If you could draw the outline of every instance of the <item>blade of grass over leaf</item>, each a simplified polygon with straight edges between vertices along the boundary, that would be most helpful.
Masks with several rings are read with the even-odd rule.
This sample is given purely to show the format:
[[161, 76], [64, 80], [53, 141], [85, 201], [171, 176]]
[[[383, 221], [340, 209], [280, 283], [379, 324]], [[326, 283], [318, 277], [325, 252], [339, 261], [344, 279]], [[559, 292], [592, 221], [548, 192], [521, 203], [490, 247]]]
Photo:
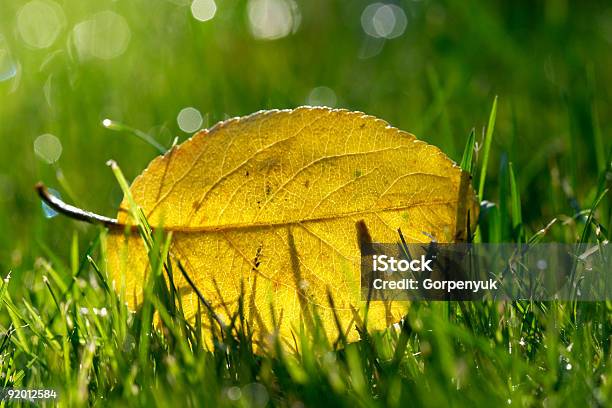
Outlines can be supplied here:
[[134, 200], [130, 191], [128, 182], [116, 162], [110, 159], [107, 164], [112, 170], [124, 195], [126, 201], [129, 205], [129, 213], [132, 219], [136, 224], [140, 235], [144, 241], [147, 248], [151, 249], [153, 245], [153, 241], [152, 230], [142, 210]]
[[226, 330], [226, 325], [223, 321], [217, 314], [211, 305], [201, 293], [189, 275], [185, 270], [180, 261], [177, 262], [178, 267], [182, 274], [190, 286], [198, 296], [200, 302], [205, 305], [211, 315], [220, 326], [222, 330]]
[[468, 139], [464, 148], [463, 154], [461, 162], [461, 168], [472, 175], [473, 156], [475, 144], [475, 130], [473, 127], [469, 134]]

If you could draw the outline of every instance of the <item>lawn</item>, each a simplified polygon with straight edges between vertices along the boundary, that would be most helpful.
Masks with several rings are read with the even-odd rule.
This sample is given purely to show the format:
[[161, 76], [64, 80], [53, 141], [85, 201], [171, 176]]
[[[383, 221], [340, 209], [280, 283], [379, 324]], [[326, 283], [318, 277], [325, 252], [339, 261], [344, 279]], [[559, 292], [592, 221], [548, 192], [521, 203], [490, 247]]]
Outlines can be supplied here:
[[[254, 351], [244, 313], [216, 333], [201, 332], [201, 322], [187, 322], [160, 275], [151, 277], [143, 308], [134, 313], [111, 287], [106, 262], [106, 229], [58, 215], [42, 205], [33, 187], [40, 180], [67, 203], [113, 218], [124, 193], [107, 161], [114, 159], [129, 182], [159, 153], [224, 119], [267, 109], [322, 105], [367, 112], [438, 147], [458, 163], [473, 151], [472, 182], [482, 202], [476, 241], [513, 242], [608, 243], [612, 226], [612, 207], [608, 190], [612, 184], [612, 6], [604, 1], [393, 1], [385, 5], [361, 1], [227, 0], [148, 0], [87, 2], [75, 0], [2, 0], [0, 7], [0, 224], [0, 351], [0, 388], [55, 389], [58, 398], [38, 404], [69, 406], [412, 406], [612, 406], [612, 299], [595, 302], [558, 301], [542, 302], [413, 302], [403, 322], [383, 332], [361, 330], [360, 342], [330, 344], [320, 336], [298, 336], [299, 354], [278, 347]], [[155, 233], [153, 251], [163, 252], [164, 236]], [[164, 324], [153, 324], [153, 311]]]

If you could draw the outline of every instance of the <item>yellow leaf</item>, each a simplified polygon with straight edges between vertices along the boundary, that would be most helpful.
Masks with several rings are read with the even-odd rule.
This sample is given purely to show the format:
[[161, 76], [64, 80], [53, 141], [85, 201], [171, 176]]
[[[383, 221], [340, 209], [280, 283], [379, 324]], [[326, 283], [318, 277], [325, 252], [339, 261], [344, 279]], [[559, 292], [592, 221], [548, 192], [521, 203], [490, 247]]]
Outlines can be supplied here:
[[[304, 107], [293, 110], [259, 112], [243, 118], [231, 119], [201, 132], [161, 157], [156, 158], [131, 186], [131, 193], [153, 226], [160, 225], [173, 232], [171, 254], [181, 262], [199, 290], [226, 322], [237, 311], [242, 282], [244, 286], [245, 315], [259, 345], [276, 332], [288, 346], [293, 346], [293, 334], [312, 325], [312, 309], [316, 310], [330, 339], [336, 339], [338, 331], [327, 293], [331, 294], [340, 325], [349, 341], [358, 339], [355, 310], [363, 315], [365, 304], [360, 298], [360, 238], [378, 242], [398, 242], [398, 227], [409, 242], [429, 242], [433, 236], [439, 242], [462, 240], [466, 236], [468, 213], [473, 225], [478, 213], [477, 201], [467, 175], [438, 149], [373, 117], [351, 111]], [[142, 289], [148, 261], [143, 243], [135, 234], [126, 239], [120, 231], [114, 231], [109, 238], [109, 266], [117, 287], [124, 281], [129, 303], [134, 308], [142, 301]], [[381, 329], [401, 319], [406, 310], [406, 302], [373, 302], [368, 313], [368, 328]], [[175, 276], [186, 315], [194, 321], [198, 308], [198, 297], [178, 271]], [[119, 221], [129, 223], [125, 199], [118, 214]]]

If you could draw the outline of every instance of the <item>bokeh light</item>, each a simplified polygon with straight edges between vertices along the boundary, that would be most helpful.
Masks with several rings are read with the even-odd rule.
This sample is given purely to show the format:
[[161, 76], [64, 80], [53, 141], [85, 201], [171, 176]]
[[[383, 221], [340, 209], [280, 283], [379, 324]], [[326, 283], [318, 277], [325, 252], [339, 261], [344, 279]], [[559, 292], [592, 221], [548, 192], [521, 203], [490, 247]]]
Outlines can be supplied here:
[[298, 30], [301, 20], [301, 15], [297, 4], [292, 0], [249, 0], [248, 5], [248, 19], [252, 35], [257, 39], [272, 40], [282, 38]]
[[228, 398], [233, 401], [237, 401], [241, 398], [242, 394], [241, 390], [240, 388], [236, 386], [232, 386], [227, 389], [226, 392]]
[[401, 36], [405, 31], [407, 24], [407, 18], [404, 10], [400, 7], [394, 4], [373, 3], [367, 6], [364, 10], [361, 16], [361, 25], [366, 34], [375, 38], [381, 38], [392, 39]]
[[215, 16], [217, 10], [217, 6], [214, 0], [194, 0], [191, 5], [191, 12], [194, 18], [202, 22], [210, 20]]
[[65, 22], [65, 16], [61, 7], [56, 3], [49, 0], [32, 0], [20, 8], [17, 13], [17, 30], [24, 43], [33, 48], [48, 48], [54, 43], [64, 26]]
[[177, 121], [179, 128], [183, 131], [187, 133], [192, 133], [200, 129], [203, 122], [203, 118], [200, 112], [196, 109], [192, 107], [186, 107], [180, 111], [177, 117]]
[[59, 139], [55, 136], [51, 134], [44, 134], [37, 137], [34, 142], [34, 151], [37, 156], [42, 160], [50, 164], [55, 163], [60, 157], [62, 153], [62, 145]]
[[262, 408], [266, 406], [269, 400], [269, 396], [268, 392], [266, 388], [263, 384], [256, 382], [247, 384], [242, 387], [241, 392], [242, 399], [245, 403], [245, 405], [254, 408]]
[[316, 87], [311, 90], [308, 96], [306, 103], [311, 106], [320, 106], [335, 107], [337, 102], [337, 98], [335, 92], [331, 88], [323, 86], [319, 86], [321, 87]]
[[89, 19], [81, 22], [76, 25], [73, 30], [73, 41], [80, 59], [84, 60], [94, 57], [101, 59], [110, 59], [118, 57], [125, 52], [129, 43], [131, 35], [130, 29], [126, 20], [120, 15], [112, 11], [106, 11], [98, 12]]

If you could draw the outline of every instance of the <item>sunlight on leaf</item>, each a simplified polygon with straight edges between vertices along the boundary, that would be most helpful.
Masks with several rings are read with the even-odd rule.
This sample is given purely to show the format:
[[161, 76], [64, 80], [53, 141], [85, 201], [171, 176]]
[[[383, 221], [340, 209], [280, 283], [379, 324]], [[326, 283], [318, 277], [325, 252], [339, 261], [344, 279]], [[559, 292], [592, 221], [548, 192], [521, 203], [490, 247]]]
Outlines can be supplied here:
[[[324, 108], [300, 108], [287, 111], [264, 111], [243, 118], [231, 119], [202, 132], [153, 161], [131, 186], [130, 191], [153, 227], [161, 225], [174, 235], [170, 254], [183, 265], [199, 290], [227, 321], [237, 309], [243, 283], [246, 315], [259, 343], [266, 343], [269, 334], [278, 333], [288, 346], [302, 324], [309, 328], [315, 309], [330, 340], [339, 335], [334, 317], [336, 313], [348, 341], [358, 340], [355, 311], [364, 312], [365, 303], [360, 298], [360, 237], [355, 225], [361, 222], [366, 225], [368, 238], [375, 242], [398, 242], [397, 228], [412, 242], [429, 242], [432, 236], [440, 243], [466, 239], [467, 219], [477, 220], [478, 204], [467, 175], [438, 149], [373, 117], [357, 112]], [[112, 232], [109, 241], [109, 266], [117, 283], [126, 272], [128, 299], [133, 308], [142, 301], [142, 284], [147, 266], [147, 253], [139, 236], [133, 235], [126, 239], [122, 230]], [[406, 303], [373, 302], [368, 312], [368, 328], [382, 329], [400, 320], [406, 309]], [[183, 278], [174, 276], [186, 315], [192, 319], [198, 308], [198, 297]], [[125, 200], [118, 215], [119, 222], [130, 223]], [[327, 295], [329, 290], [333, 298], [333, 310]]]

